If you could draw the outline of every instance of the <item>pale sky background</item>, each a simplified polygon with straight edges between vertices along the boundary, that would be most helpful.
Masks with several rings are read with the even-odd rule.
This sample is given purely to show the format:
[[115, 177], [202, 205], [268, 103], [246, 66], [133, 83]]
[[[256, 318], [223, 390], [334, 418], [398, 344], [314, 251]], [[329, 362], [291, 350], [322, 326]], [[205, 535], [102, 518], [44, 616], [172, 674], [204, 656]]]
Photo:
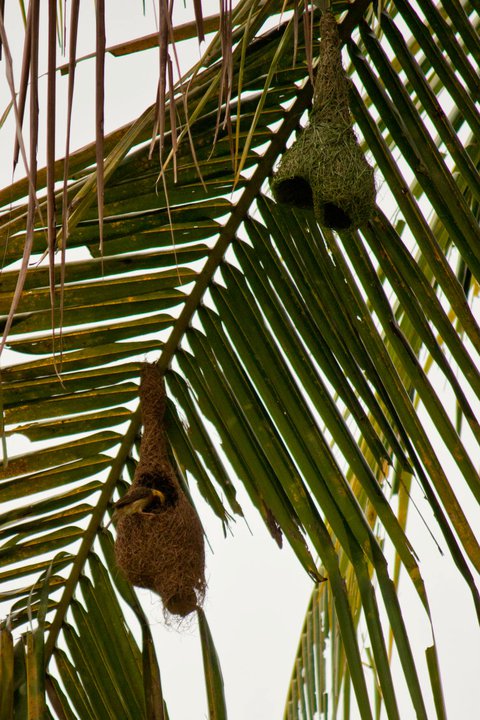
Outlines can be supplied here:
[[[221, 661], [230, 720], [281, 720], [289, 679], [312, 584], [289, 548], [278, 549], [240, 488], [238, 494], [250, 528], [240, 519], [232, 528], [235, 534], [224, 539], [221, 525], [193, 488], [214, 554], [207, 550], [207, 576], [209, 584], [205, 610]], [[480, 636], [468, 590], [460, 579], [448, 554], [441, 558], [413, 510], [411, 518], [415, 541], [433, 610], [445, 686], [449, 720], [474, 720], [479, 717], [480, 697]], [[165, 628], [159, 598], [146, 591], [141, 592], [151, 621], [162, 673], [162, 682], [171, 720], [201, 720], [208, 716], [204, 691], [201, 650], [195, 622], [182, 631]], [[106, 132], [113, 130], [139, 115], [155, 98], [158, 65], [156, 50], [119, 60], [107, 55]], [[147, 2], [146, 13], [143, 17], [141, 0], [107, 0], [107, 46], [153, 32], [155, 27], [151, 4]], [[73, 126], [73, 147], [79, 147], [94, 140], [94, 62], [88, 61], [77, 66], [76, 99]], [[407, 620], [412, 636], [418, 640], [418, 657], [430, 642], [422, 612], [415, 613], [415, 600], [407, 582], [403, 582], [400, 592], [401, 597], [408, 595], [412, 610]], [[93, 5], [82, 3], [78, 55], [86, 54], [94, 49]], [[0, 183], [2, 187], [11, 181], [11, 136], [8, 122], [0, 132]], [[193, 42], [187, 50], [178, 49], [185, 68], [200, 56]], [[2, 65], [0, 79], [0, 117], [9, 98]], [[437, 537], [441, 541], [428, 507], [418, 496], [417, 502]], [[185, 11], [179, 1], [178, 23], [190, 19], [190, 1]], [[58, 157], [63, 155], [62, 115], [59, 110]], [[206, 15], [217, 11], [217, 0], [204, 4]], [[472, 517], [480, 522], [479, 508], [471, 507]], [[401, 720], [414, 720], [407, 712]], [[18, 55], [19, 45], [11, 50]]]

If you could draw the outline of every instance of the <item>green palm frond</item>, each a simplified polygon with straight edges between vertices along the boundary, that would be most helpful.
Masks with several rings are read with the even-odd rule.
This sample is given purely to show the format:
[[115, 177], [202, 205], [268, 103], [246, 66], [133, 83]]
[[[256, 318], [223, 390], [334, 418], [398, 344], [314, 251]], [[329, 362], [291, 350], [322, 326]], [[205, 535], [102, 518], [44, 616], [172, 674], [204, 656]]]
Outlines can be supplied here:
[[[234, 131], [219, 127], [213, 148], [221, 72], [221, 42], [215, 38], [202, 65], [190, 77], [188, 115], [177, 97], [180, 133], [188, 127], [195, 152], [185, 136], [175, 153], [175, 161], [162, 168], [148, 144], [155, 111], [149, 109], [135, 123], [105, 139], [103, 237], [100, 253], [94, 146], [72, 155], [69, 162], [70, 235], [60, 240], [67, 262], [57, 261], [53, 307], [49, 267], [42, 261], [30, 266], [7, 340], [12, 362], [1, 370], [1, 383], [6, 437], [25, 438], [25, 450], [0, 468], [0, 495], [6, 506], [0, 517], [1, 598], [10, 604], [8, 619], [1, 625], [0, 709], [46, 694], [54, 717], [167, 717], [151, 635], [138, 598], [114, 567], [112, 534], [103, 528], [113, 500], [133, 478], [141, 426], [136, 391], [144, 359], [156, 360], [167, 381], [169, 437], [180, 474], [195, 484], [223, 525], [242, 512], [235, 490], [242, 484], [278, 544], [284, 536], [315, 583], [287, 700], [286, 718], [335, 717], [356, 704], [362, 718], [379, 717], [381, 702], [389, 718], [400, 718], [396, 675], [390, 667], [390, 632], [413, 713], [420, 718], [433, 717], [425, 696], [432, 692], [438, 717], [445, 717], [434, 635], [426, 654], [431, 690], [422, 688], [419, 654], [397, 593], [395, 563], [403, 569], [423, 607], [426, 626], [433, 622], [414, 539], [406, 530], [404, 508], [413, 476], [428, 500], [447, 548], [469, 587], [479, 617], [480, 601], [473, 574], [480, 569], [480, 545], [459, 498], [459, 482], [480, 500], [477, 466], [480, 332], [467, 295], [480, 276], [477, 83], [472, 72], [478, 57], [478, 17], [472, 3], [422, 1], [417, 14], [408, 2], [385, 3], [381, 14], [360, 20], [368, 3], [354, 2], [342, 19], [341, 33], [352, 80], [351, 107], [364, 146], [377, 167], [378, 205], [373, 219], [356, 233], [321, 231], [311, 212], [280, 207], [270, 199], [268, 180], [280, 155], [304, 121], [312, 98], [308, 53], [288, 12], [269, 30], [261, 24], [281, 11], [277, 3], [238, 3], [232, 32], [239, 43], [233, 51], [234, 91], [228, 107]], [[1, 321], [5, 327], [17, 283], [18, 265], [28, 233], [28, 184], [22, 180], [0, 193], [6, 266], [0, 284]], [[211, 717], [226, 717], [221, 671], [204, 614], [199, 616]], [[447, 386], [470, 437], [468, 444], [442, 400]], [[47, 247], [46, 229], [39, 219], [33, 233], [33, 258], [40, 259]], [[167, 107], [163, 160], [176, 145]], [[134, 610], [136, 633], [125, 622], [126, 606]], [[62, 226], [61, 190], [57, 192], [57, 227]], [[29, 692], [36, 668], [42, 684]], [[39, 190], [46, 188], [46, 175], [38, 173]], [[39, 192], [42, 218], [49, 204]], [[58, 181], [64, 172], [61, 162], [54, 167]], [[10, 679], [15, 646], [15, 683]]]

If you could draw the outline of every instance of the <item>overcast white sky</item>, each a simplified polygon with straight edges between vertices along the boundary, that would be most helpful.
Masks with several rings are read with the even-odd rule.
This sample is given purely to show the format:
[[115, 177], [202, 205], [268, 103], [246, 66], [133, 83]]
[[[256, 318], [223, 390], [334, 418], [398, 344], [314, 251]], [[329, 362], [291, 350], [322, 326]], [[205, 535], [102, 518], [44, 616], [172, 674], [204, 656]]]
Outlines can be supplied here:
[[[224, 538], [220, 525], [201, 499], [199, 505], [215, 554], [208, 553], [207, 574], [209, 585], [205, 608], [222, 664], [230, 720], [271, 720], [281, 718], [293, 661], [312, 584], [289, 549], [279, 550], [246, 500], [243, 504], [251, 531], [239, 520], [234, 528], [234, 537]], [[417, 519], [412, 517], [418, 539], [416, 546], [438, 623], [437, 628], [450, 720], [475, 720], [480, 706], [480, 638], [468, 592], [453, 569], [450, 558], [439, 556]], [[159, 599], [145, 591], [143, 597], [151, 618], [161, 666], [163, 686], [172, 720], [195, 720], [207, 717], [199, 641], [195, 624], [183, 632], [164, 628]], [[157, 80], [157, 56], [154, 50], [124, 59], [107, 58], [106, 133], [139, 115], [154, 100]], [[143, 17], [141, 0], [107, 0], [107, 46], [155, 31], [151, 4], [147, 2], [147, 14]], [[94, 139], [94, 63], [88, 61], [78, 66], [76, 100], [73, 129], [74, 147], [80, 147]], [[79, 55], [94, 50], [93, 5], [82, 3]], [[11, 181], [10, 160], [11, 142], [7, 123], [0, 133], [0, 186]], [[416, 633], [420, 650], [429, 643], [420, 611]], [[0, 116], [9, 99], [3, 73], [0, 77]], [[194, 46], [180, 52], [183, 63], [198, 59], [198, 49]], [[178, 23], [190, 18], [190, 1], [185, 11], [179, 1]], [[63, 155], [62, 115], [60, 111], [58, 157]], [[217, 0], [212, 0], [206, 6], [205, 15], [217, 11]], [[430, 518], [429, 510], [419, 501], [426, 518]], [[411, 594], [406, 583], [400, 594]], [[406, 714], [401, 720], [412, 720]]]

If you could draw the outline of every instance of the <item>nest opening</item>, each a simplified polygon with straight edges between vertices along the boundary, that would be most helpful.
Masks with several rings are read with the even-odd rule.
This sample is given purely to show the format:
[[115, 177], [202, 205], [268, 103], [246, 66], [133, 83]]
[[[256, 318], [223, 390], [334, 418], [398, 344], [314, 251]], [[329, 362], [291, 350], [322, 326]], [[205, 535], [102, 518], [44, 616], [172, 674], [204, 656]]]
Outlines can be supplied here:
[[300, 176], [294, 176], [279, 181], [276, 186], [276, 200], [280, 203], [304, 209], [313, 209], [313, 195], [310, 183], [304, 178]]
[[165, 503], [167, 506], [174, 505], [178, 502], [178, 491], [171, 479], [171, 476], [164, 472], [161, 471], [157, 472], [139, 472], [136, 480], [136, 484], [143, 487], [156, 490], [162, 492], [165, 496]]
[[323, 214], [323, 221], [325, 226], [335, 230], [339, 230], [348, 229], [351, 225], [351, 219], [342, 209], [333, 203], [326, 202], [323, 206], [322, 210]]

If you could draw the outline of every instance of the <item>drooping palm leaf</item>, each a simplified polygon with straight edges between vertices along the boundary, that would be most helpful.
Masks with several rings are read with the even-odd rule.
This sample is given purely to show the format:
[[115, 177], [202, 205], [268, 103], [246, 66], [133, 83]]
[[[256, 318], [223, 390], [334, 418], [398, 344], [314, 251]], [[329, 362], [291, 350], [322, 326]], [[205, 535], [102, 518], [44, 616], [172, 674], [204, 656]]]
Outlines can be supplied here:
[[[234, 489], [241, 481], [277, 543], [284, 535], [305, 568], [318, 583], [288, 702], [288, 717], [314, 717], [315, 712], [335, 712], [342, 687], [347, 708], [351, 682], [362, 719], [375, 717], [359, 626], [367, 631], [375, 680], [389, 717], [399, 717], [396, 681], [388, 666], [387, 618], [410, 695], [412, 714], [430, 716], [419, 678], [420, 663], [386, 563], [395, 551], [424, 608], [426, 624], [430, 622], [429, 604], [413, 544], [393, 509], [389, 482], [414, 473], [431, 504], [451, 554], [470, 587], [478, 613], [480, 604], [470, 566], [480, 569], [480, 546], [457, 498], [457, 485], [442, 463], [418, 404], [422, 403], [456, 465], [455, 472], [478, 500], [480, 486], [475, 461], [443, 407], [441, 390], [421, 366], [426, 352], [444, 377], [477, 443], [479, 435], [474, 408], [479, 399], [479, 328], [452, 266], [456, 253], [478, 279], [478, 223], [465, 187], [477, 181], [475, 148], [465, 128], [475, 132], [480, 118], [469, 95], [474, 91], [471, 73], [477, 18], [470, 5], [443, 4], [459, 21], [460, 40], [454, 38], [432, 2], [423, 3], [434, 33], [440, 28], [455, 68], [427, 44], [399, 40], [397, 9], [411, 26], [423, 20], [405, 3], [388, 4], [381, 41], [366, 23], [350, 38], [368, 3], [355, 2], [340, 27], [352, 64], [352, 112], [378, 168], [377, 184], [385, 183], [401, 214], [396, 227], [385, 207], [356, 235], [321, 232], [310, 213], [281, 208], [269, 200], [267, 178], [311, 101], [307, 52], [287, 16], [266, 32], [252, 21], [251, 3], [239, 3], [234, 15], [233, 38], [250, 37], [233, 55], [234, 87], [228, 110], [234, 123], [242, 174], [235, 179], [228, 122], [211, 148], [217, 114], [221, 41], [212, 42], [208, 66], [195, 71], [189, 91], [188, 119], [177, 102], [181, 123], [188, 121], [195, 152], [184, 138], [176, 153], [177, 183], [170, 164], [157, 184], [161, 167], [147, 145], [153, 110], [105, 143], [103, 245], [100, 257], [94, 147], [70, 157], [68, 201], [74, 203], [65, 253], [62, 305], [52, 314], [49, 273], [46, 265], [30, 266], [9, 335], [8, 348], [34, 357], [1, 370], [6, 429], [38, 443], [1, 469], [0, 492], [5, 501], [16, 501], [13, 514], [7, 505], [0, 531], [5, 598], [14, 602], [9, 623], [17, 633], [42, 605], [40, 573], [52, 564], [47, 618], [50, 624], [45, 646], [49, 692], [70, 716], [95, 717], [95, 703], [108, 716], [137, 717], [161, 717], [164, 708], [151, 638], [140, 607], [114, 567], [110, 533], [101, 528], [113, 494], [123, 491], [135, 458], [141, 419], [135, 401], [139, 370], [146, 353], [167, 373], [170, 438], [179, 466], [225, 524], [231, 513], [241, 513]], [[27, 184], [20, 182], [2, 192], [1, 228], [7, 264], [21, 257], [28, 233]], [[224, 713], [216, 658], [206, 625], [202, 624], [206, 667], [212, 682], [212, 712]], [[143, 654], [123, 624], [118, 595], [134, 608], [143, 636]], [[1, 278], [0, 305], [6, 323], [18, 272], [7, 268]], [[428, 667], [439, 718], [443, 716], [435, 644], [428, 651]], [[122, 645], [131, 664], [132, 684], [126, 689], [111, 643]], [[452, 116], [443, 88], [429, 79], [438, 66], [452, 100], [462, 99], [463, 118]], [[425, 121], [439, 109], [437, 103], [447, 107], [434, 139]], [[32, 251], [40, 256], [46, 248], [44, 227], [36, 225]], [[52, 333], [61, 329], [63, 354], [52, 359]], [[325, 679], [325, 642], [332, 644], [331, 682]], [[165, 158], [174, 141], [165, 112]], [[95, 667], [108, 667], [108, 685], [98, 685]], [[411, 191], [404, 178], [409, 166], [419, 184]], [[56, 198], [57, 226], [62, 224], [62, 189]], [[383, 49], [387, 40], [396, 47], [396, 61]], [[406, 82], [398, 84], [398, 61], [405, 67]], [[280, 9], [271, 1], [261, 11], [272, 15]], [[28, 680], [29, 643], [22, 667]], [[109, 606], [117, 619], [106, 624]], [[241, 73], [241, 97], [234, 96]]]

